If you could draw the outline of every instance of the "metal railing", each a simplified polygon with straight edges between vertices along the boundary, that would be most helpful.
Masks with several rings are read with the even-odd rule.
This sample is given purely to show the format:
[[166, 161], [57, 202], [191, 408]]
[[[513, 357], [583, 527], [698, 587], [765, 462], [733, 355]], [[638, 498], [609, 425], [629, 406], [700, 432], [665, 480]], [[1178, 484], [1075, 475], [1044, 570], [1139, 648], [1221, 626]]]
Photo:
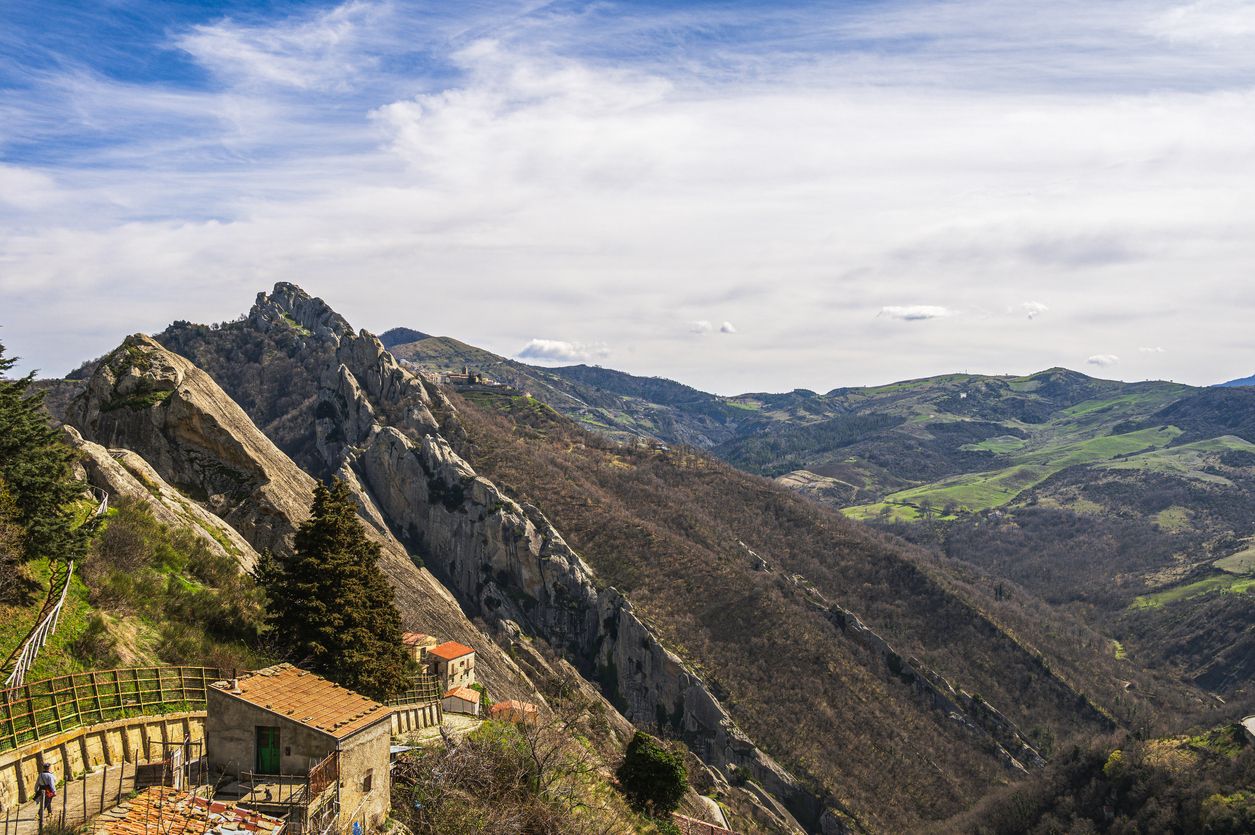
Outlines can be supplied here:
[[215, 668], [176, 666], [131, 668], [77, 673], [39, 681], [0, 691], [0, 751], [11, 749], [77, 728], [130, 717], [204, 709], [208, 684], [225, 678], [224, 672]]

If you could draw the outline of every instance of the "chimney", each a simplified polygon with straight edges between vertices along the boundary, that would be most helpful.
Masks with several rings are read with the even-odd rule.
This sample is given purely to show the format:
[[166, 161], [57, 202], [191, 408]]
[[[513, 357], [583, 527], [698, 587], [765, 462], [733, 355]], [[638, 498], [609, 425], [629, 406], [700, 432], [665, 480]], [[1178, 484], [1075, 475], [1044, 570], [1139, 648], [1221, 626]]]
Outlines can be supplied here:
[[237, 694], [241, 693], [239, 686], [239, 682], [236, 668], [232, 668], [231, 687], [231, 692]]

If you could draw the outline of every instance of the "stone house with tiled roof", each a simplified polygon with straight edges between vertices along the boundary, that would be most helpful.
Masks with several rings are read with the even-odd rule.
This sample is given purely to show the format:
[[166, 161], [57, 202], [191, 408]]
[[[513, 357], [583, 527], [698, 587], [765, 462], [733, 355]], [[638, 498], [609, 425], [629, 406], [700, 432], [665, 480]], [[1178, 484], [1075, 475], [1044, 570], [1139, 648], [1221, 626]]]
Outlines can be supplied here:
[[456, 687], [466, 687], [475, 683], [475, 652], [472, 648], [454, 641], [447, 641], [429, 649], [426, 654], [429, 666], [429, 672], [439, 678], [442, 689], [446, 691]]
[[206, 753], [211, 770], [241, 779], [264, 776], [305, 778], [311, 769], [335, 753], [338, 763], [339, 831], [348, 831], [356, 821], [369, 833], [381, 826], [390, 808], [389, 752], [391, 739], [391, 708], [292, 665], [281, 664], [227, 681], [214, 682], [207, 690], [205, 731]]

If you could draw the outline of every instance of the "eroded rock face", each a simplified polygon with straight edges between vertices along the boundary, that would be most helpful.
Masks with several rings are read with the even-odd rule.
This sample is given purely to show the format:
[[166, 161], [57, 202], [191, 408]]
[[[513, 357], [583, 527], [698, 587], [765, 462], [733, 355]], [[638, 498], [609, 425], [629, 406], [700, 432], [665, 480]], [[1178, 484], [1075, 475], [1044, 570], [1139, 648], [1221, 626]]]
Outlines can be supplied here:
[[205, 374], [185, 359], [164, 349], [147, 335], [133, 335], [103, 361], [83, 392], [67, 409], [67, 423], [77, 428], [85, 438], [108, 448], [135, 450], [170, 484], [220, 517], [257, 549], [287, 550], [298, 523], [307, 516], [314, 483], [257, 429], [245, 413]]
[[[149, 337], [137, 334], [108, 356], [67, 411], [67, 422], [89, 443], [89, 473], [94, 466], [101, 481], [133, 489], [122, 474], [106, 462], [114, 449], [136, 457], [136, 472], [151, 472], [174, 491], [170, 500], [198, 504], [232, 528], [251, 549], [251, 562], [260, 550], [290, 551], [294, 532], [308, 515], [315, 482], [253, 425], [252, 421], [210, 377], [185, 359], [166, 350]], [[417, 567], [407, 549], [393, 536], [385, 519], [347, 465], [339, 473], [355, 491], [366, 533], [381, 546], [380, 568], [390, 578], [405, 626], [476, 646], [479, 674], [504, 698], [528, 698], [534, 691], [513, 661], [466, 617], [455, 599], [431, 574]]]
[[168, 526], [186, 529], [200, 536], [211, 550], [236, 560], [245, 571], [252, 571], [259, 558], [257, 551], [228, 524], [198, 504], [189, 500], [172, 487], [141, 457], [132, 451], [123, 449], [109, 449], [85, 439], [73, 427], [65, 426], [64, 430], [69, 441], [82, 455], [82, 462], [88, 482], [105, 490], [113, 500], [124, 498], [145, 502], [158, 521]]
[[[593, 573], [537, 508], [517, 503], [480, 475], [423, 421], [388, 426], [377, 416], [398, 415], [408, 422], [424, 384], [392, 362], [377, 340], [358, 337], [340, 344], [342, 363], [320, 399], [319, 449], [342, 457], [327, 464], [350, 467], [396, 533], [452, 589], [465, 608], [508, 631], [541, 637], [600, 681], [612, 703], [639, 726], [652, 726], [664, 714], [674, 729], [706, 763], [726, 773], [740, 772], [768, 790], [762, 802], [785, 826], [797, 826], [794, 815], [816, 827], [823, 807], [791, 775], [755, 746], [737, 726], [703, 682], [673, 653], [666, 650], [617, 589], [599, 586]], [[354, 367], [393, 383], [365, 385], [357, 378]], [[377, 415], [374, 427], [364, 425], [366, 415]]]

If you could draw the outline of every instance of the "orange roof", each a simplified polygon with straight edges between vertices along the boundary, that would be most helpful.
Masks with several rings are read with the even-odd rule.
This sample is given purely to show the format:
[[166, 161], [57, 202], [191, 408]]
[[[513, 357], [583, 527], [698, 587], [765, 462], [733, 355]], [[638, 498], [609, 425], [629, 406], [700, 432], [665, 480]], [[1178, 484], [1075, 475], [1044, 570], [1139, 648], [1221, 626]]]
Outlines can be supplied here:
[[490, 710], [491, 715], [506, 712], [518, 712], [524, 714], [536, 713], [539, 710], [535, 704], [527, 702], [512, 700], [507, 700], [493, 704]]
[[454, 641], [448, 641], [428, 650], [429, 654], [435, 655], [445, 660], [453, 660], [475, 652], [472, 648]]
[[424, 633], [412, 632], [407, 632], [402, 633], [402, 643], [408, 646], [412, 646], [428, 642], [438, 640]]
[[228, 695], [340, 739], [389, 718], [392, 712], [390, 708], [314, 674], [287, 664], [280, 664], [239, 677], [239, 692], [233, 691], [229, 681], [215, 682], [210, 686]]
[[476, 691], [468, 687], [463, 686], [459, 686], [450, 689], [444, 694], [444, 698], [456, 697], [471, 702], [478, 702], [480, 698], [480, 694]]
[[285, 820], [198, 797], [166, 787], [151, 787], [95, 821], [90, 831], [95, 835], [205, 835], [209, 833], [255, 833], [267, 835], [281, 831], [285, 825]]

